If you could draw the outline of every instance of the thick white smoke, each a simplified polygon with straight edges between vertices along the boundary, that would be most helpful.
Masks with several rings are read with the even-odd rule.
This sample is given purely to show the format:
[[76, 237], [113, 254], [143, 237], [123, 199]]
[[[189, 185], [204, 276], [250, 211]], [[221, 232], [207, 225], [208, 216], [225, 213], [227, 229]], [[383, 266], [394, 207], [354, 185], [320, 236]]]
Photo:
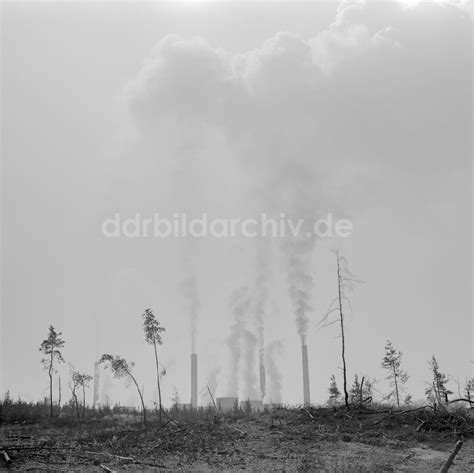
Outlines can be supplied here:
[[[342, 199], [350, 204], [352, 195], [371, 200], [384, 188], [384, 197], [417, 199], [417, 179], [429, 170], [426, 189], [435, 191], [446, 179], [446, 158], [463, 140], [463, 131], [451, 124], [453, 114], [459, 122], [470, 123], [470, 104], [465, 95], [467, 78], [471, 77], [472, 58], [464, 45], [471, 43], [469, 17], [448, 3], [422, 2], [417, 6], [409, 8], [401, 2], [344, 1], [340, 6], [335, 20], [326, 30], [311, 38], [303, 38], [290, 33], [280, 33], [264, 42], [262, 46], [243, 54], [232, 54], [212, 46], [204, 40], [168, 36], [158, 43], [136, 79], [127, 90], [133, 112], [145, 132], [159, 134], [163, 119], [203, 132], [211, 128], [224, 136], [227, 145], [252, 177], [262, 210], [275, 217], [282, 211], [291, 219], [305, 218], [307, 224], [300, 239], [286, 239], [281, 246], [286, 268], [288, 291], [301, 341], [307, 337], [313, 285], [310, 262], [315, 240], [306, 238], [306, 231], [321, 210], [336, 207]], [[232, 351], [233, 374], [238, 373], [242, 355], [241, 340], [244, 327], [233, 303], [234, 323], [229, 341]], [[263, 312], [258, 308], [256, 315], [258, 342], [263, 345]], [[257, 287], [257, 308], [267, 297], [263, 287]], [[229, 386], [229, 394], [235, 395], [239, 387], [236, 375]], [[365, 183], [376, 175], [368, 192]], [[388, 183], [379, 177], [388, 174], [392, 177]], [[400, 196], [400, 182], [404, 183], [404, 193]], [[379, 172], [386, 165], [389, 172]]]
[[259, 371], [259, 380], [260, 392], [262, 399], [265, 397], [266, 391], [265, 347], [265, 317], [268, 309], [269, 289], [269, 285], [271, 276], [270, 271], [270, 249], [268, 240], [258, 239], [256, 243], [256, 276], [254, 296], [255, 301], [254, 316], [255, 326], [257, 334], [259, 355], [258, 357]]
[[282, 403], [282, 375], [279, 366], [281, 362], [281, 357], [283, 353], [283, 345], [281, 341], [277, 340], [270, 343], [266, 349], [266, 366], [268, 374], [269, 374], [267, 386], [267, 399], [269, 403]]
[[313, 281], [311, 274], [311, 252], [314, 245], [313, 241], [308, 239], [304, 240], [287, 241], [285, 245], [287, 265], [287, 272], [289, 294], [295, 316], [296, 328], [302, 344], [306, 344], [306, 338], [309, 324], [308, 315], [311, 308], [311, 300]]
[[253, 333], [248, 330], [244, 330], [242, 333], [243, 361], [241, 372], [243, 383], [241, 393], [241, 398], [245, 400], [247, 399], [254, 400], [260, 399], [260, 396], [258, 388], [257, 373], [258, 360], [257, 339]]
[[[229, 396], [238, 396], [240, 385], [240, 376], [251, 377], [252, 375], [248, 373], [248, 370], [243, 368], [242, 361], [245, 347], [244, 342], [248, 333], [246, 329], [248, 315], [251, 304], [251, 299], [248, 287], [243, 286], [232, 293], [229, 303], [233, 321], [227, 341], [231, 356], [230, 361], [230, 368], [228, 371], [228, 378], [226, 391]], [[247, 387], [253, 383], [246, 378], [243, 384]]]
[[[197, 326], [198, 316], [200, 308], [200, 304], [197, 285], [197, 279], [194, 273], [192, 271], [182, 282], [180, 286], [180, 291], [184, 304], [186, 313], [189, 317], [191, 342], [191, 353], [196, 353], [197, 347]], [[184, 269], [189, 271], [189, 265]]]

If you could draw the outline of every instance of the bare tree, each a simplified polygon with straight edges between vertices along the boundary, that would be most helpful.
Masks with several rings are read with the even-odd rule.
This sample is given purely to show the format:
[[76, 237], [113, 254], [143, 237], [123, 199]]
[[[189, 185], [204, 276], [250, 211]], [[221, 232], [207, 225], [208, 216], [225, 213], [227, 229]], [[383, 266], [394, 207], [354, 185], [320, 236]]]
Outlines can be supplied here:
[[163, 344], [161, 334], [165, 329], [155, 317], [151, 309], [146, 309], [142, 315], [143, 321], [143, 328], [146, 342], [153, 346], [155, 359], [156, 368], [157, 386], [159, 402], [159, 420], [160, 426], [162, 419], [162, 402], [160, 381], [161, 375], [159, 366], [157, 346]]
[[402, 352], [395, 350], [390, 340], [387, 340], [385, 348], [385, 354], [383, 358], [381, 366], [388, 371], [387, 379], [389, 379], [393, 385], [394, 391], [388, 396], [391, 397], [395, 392], [398, 409], [400, 406], [400, 394], [409, 377], [407, 373], [401, 369]]
[[127, 360], [118, 356], [113, 356], [109, 354], [103, 354], [99, 362], [104, 363], [109, 366], [112, 371], [114, 378], [118, 379], [127, 378], [133, 382], [136, 388], [139, 395], [142, 406], [144, 427], [146, 431], [147, 426], [146, 417], [146, 410], [144, 402], [142, 390], [141, 391], [136, 379], [133, 375], [132, 371], [134, 364], [127, 362]]
[[55, 372], [55, 364], [64, 362], [60, 349], [64, 346], [65, 342], [59, 337], [63, 334], [60, 332], [56, 332], [55, 328], [50, 324], [48, 336], [41, 344], [39, 351], [43, 353], [46, 357], [41, 360], [45, 370], [48, 370], [49, 380], [50, 402], [50, 416], [53, 417], [53, 376]]
[[[345, 292], [353, 289], [355, 283], [360, 283], [349, 270], [346, 258], [341, 254], [339, 250], [333, 250], [336, 256], [337, 272], [337, 296], [332, 302], [318, 325], [318, 329], [323, 328], [339, 322], [340, 327], [341, 349], [344, 400], [346, 408], [349, 408], [349, 395], [347, 381], [346, 346], [345, 327], [345, 308], [347, 307], [352, 310], [350, 299], [346, 296]], [[337, 313], [338, 317], [332, 321], [332, 313]]]

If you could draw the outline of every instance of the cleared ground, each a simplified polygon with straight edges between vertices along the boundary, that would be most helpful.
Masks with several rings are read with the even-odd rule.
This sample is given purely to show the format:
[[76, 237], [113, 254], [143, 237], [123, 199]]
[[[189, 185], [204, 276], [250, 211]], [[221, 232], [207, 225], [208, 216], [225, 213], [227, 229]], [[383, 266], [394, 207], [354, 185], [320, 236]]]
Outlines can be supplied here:
[[474, 421], [469, 411], [459, 411], [438, 415], [427, 409], [404, 412], [381, 409], [346, 410], [341, 409], [281, 409], [263, 413], [245, 414], [240, 412], [227, 415], [208, 412], [199, 416], [176, 414], [177, 423], [169, 422], [159, 429], [154, 419], [145, 434], [137, 422], [137, 418], [120, 415], [105, 419], [90, 419], [80, 423], [72, 419], [54, 419], [54, 426], [50, 422], [4, 425], [1, 434], [1, 442], [12, 460], [11, 465], [2, 464], [0, 468], [16, 471], [105, 471], [175, 471], [203, 472], [248, 471], [262, 472], [271, 471], [297, 472], [301, 471], [356, 472], [435, 472], [439, 470], [460, 438], [464, 438], [464, 444], [450, 472], [474, 472]]

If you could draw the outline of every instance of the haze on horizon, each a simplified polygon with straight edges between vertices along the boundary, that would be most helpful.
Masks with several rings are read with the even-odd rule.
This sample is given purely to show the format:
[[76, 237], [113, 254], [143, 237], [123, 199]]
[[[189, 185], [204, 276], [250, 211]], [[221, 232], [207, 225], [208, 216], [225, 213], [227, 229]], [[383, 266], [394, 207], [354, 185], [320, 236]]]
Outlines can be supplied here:
[[[333, 248], [342, 249], [354, 274], [363, 281], [351, 294], [353, 312], [347, 323], [349, 381], [355, 373], [377, 379], [377, 392], [387, 389], [381, 364], [386, 338], [404, 353], [403, 365], [410, 376], [408, 391], [420, 400], [429, 376], [427, 361], [434, 353], [454, 389], [472, 374], [472, 20], [464, 2], [342, 2], [303, 3], [73, 3], [3, 3], [2, 8], [2, 364], [0, 390], [30, 400], [43, 399], [48, 384], [38, 349], [51, 323], [63, 333], [65, 361], [90, 374], [101, 353], [119, 354], [136, 362], [137, 375], [144, 383], [147, 403], [155, 399], [153, 357], [143, 340], [140, 315], [150, 306], [166, 329], [160, 355], [167, 372], [163, 380], [165, 406], [175, 386], [184, 402], [189, 398], [189, 355], [195, 349], [199, 355], [199, 392], [212, 382], [223, 395], [237, 378], [230, 368], [240, 355], [238, 389], [249, 393], [257, 386], [258, 368], [253, 362], [261, 344], [272, 357], [267, 363], [267, 381], [280, 379], [282, 402], [299, 403], [302, 399], [300, 342], [308, 344], [312, 402], [325, 403], [331, 374], [340, 379], [339, 339], [335, 326], [317, 332], [316, 326], [337, 291]], [[217, 218], [243, 218], [263, 213], [320, 218], [330, 213], [353, 221], [354, 233], [350, 238], [291, 244], [245, 238], [221, 239], [104, 238], [101, 231], [103, 221], [118, 213], [123, 216], [206, 212]], [[114, 386], [117, 402], [137, 403], [133, 391]]]

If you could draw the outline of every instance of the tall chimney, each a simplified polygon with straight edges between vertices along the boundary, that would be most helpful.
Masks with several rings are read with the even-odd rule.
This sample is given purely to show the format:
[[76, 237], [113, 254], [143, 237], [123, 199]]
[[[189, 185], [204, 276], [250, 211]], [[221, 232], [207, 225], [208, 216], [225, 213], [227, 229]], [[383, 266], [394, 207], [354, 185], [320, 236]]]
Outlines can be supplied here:
[[100, 377], [99, 366], [99, 362], [95, 362], [94, 369], [94, 381], [93, 402], [93, 407], [94, 409], [99, 407], [99, 393]]
[[307, 347], [304, 343], [302, 346], [302, 357], [303, 379], [303, 396], [305, 406], [310, 406], [310, 394], [309, 377], [308, 358]]
[[264, 350], [262, 347], [259, 352], [259, 365], [260, 385], [260, 389], [262, 400], [264, 399], [266, 392], [266, 376], [265, 369], [264, 354]]
[[197, 408], [197, 401], [198, 397], [197, 392], [197, 354], [193, 353], [195, 354], [191, 354], [191, 407], [193, 408]]

